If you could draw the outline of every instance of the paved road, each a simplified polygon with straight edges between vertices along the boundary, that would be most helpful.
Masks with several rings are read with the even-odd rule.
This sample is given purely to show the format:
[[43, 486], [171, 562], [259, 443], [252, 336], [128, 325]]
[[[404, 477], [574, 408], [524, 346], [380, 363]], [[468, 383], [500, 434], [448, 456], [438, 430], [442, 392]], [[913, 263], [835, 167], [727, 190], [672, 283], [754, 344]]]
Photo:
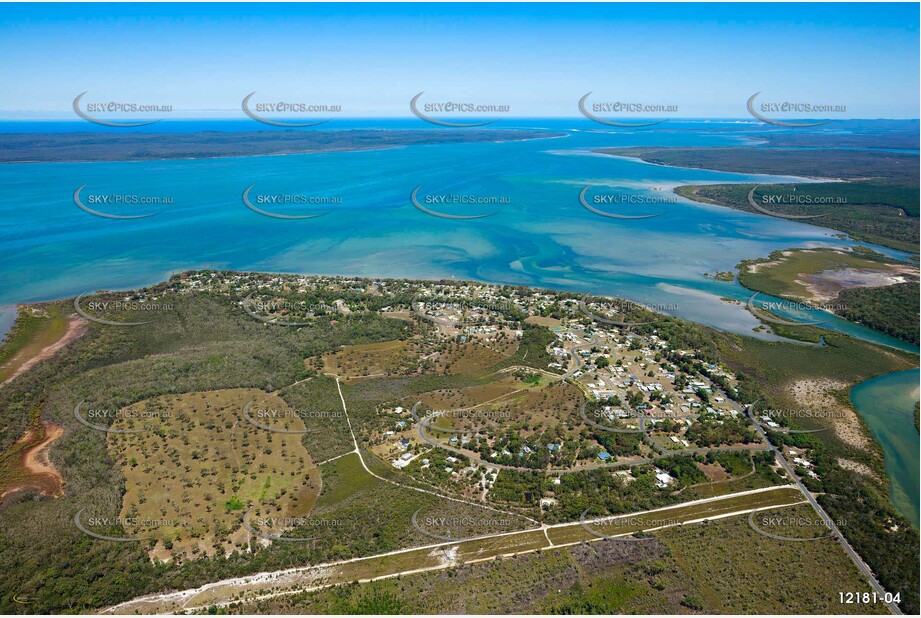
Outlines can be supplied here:
[[[770, 450], [774, 451], [775, 457], [806, 498], [809, 503], [820, 516], [857, 567], [864, 575], [881, 600], [886, 597], [887, 592], [878, 581], [870, 568], [853, 548], [831, 518], [804, 484], [793, 468], [786, 459], [780, 449], [771, 446]], [[751, 406], [747, 409], [742, 408], [732, 399], [726, 396], [726, 400], [730, 402], [735, 407], [750, 418], [758, 432], [765, 441], [770, 444], [767, 434], [759, 421], [751, 411]], [[892, 614], [901, 615], [901, 611], [896, 603], [886, 603]]]
[[[449, 496], [433, 491], [394, 481], [381, 476], [375, 473], [367, 466], [353, 430], [348, 413], [347, 406], [341, 388], [340, 382], [338, 376], [335, 376], [336, 384], [344, 412], [353, 442], [354, 448], [353, 452], [357, 455], [362, 466], [367, 473], [377, 479], [390, 484], [441, 498], [447, 500], [455, 502], [474, 506], [495, 512], [522, 518], [533, 523], [539, 523], [538, 521], [525, 515], [500, 509], [479, 503], [460, 499]], [[415, 416], [416, 405], [411, 409]]]
[[574, 469], [533, 468], [488, 462], [460, 449], [446, 445], [431, 438], [425, 431], [432, 417], [425, 417], [418, 422], [417, 428], [419, 438], [430, 445], [469, 459], [472, 464], [492, 468], [533, 472], [537, 471], [559, 476], [560, 475], [571, 474], [601, 468], [607, 468], [611, 469], [636, 466], [654, 462], [652, 459], [645, 459], [624, 463], [614, 463], [594, 462]]

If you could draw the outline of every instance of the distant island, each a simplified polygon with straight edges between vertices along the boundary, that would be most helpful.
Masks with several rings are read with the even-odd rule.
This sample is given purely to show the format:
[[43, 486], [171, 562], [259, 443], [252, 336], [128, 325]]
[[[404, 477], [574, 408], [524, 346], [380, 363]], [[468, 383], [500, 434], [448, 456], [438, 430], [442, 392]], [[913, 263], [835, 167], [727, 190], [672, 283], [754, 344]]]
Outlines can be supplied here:
[[894, 135], [855, 136], [850, 142], [855, 149], [834, 149], [826, 147], [828, 136], [806, 135], [765, 138], [771, 147], [701, 147], [671, 148], [653, 147], [596, 149], [597, 153], [638, 159], [655, 165], [704, 169], [735, 173], [796, 176], [835, 181], [818, 183], [788, 183], [687, 185], [675, 187], [675, 193], [691, 200], [757, 213], [783, 217], [844, 232], [854, 239], [874, 243], [912, 253], [918, 253], [919, 233], [918, 189], [919, 156], [910, 152], [893, 152], [891, 148], [916, 146], [916, 136]]
[[371, 150], [398, 146], [485, 142], [502, 142], [557, 137], [562, 137], [563, 133], [533, 130], [477, 129], [439, 129], [377, 130], [358, 129], [352, 130], [318, 131], [289, 130], [277, 131], [173, 133], [37, 133], [6, 134], [2, 136], [3, 147], [0, 151], [0, 163], [134, 161], [176, 159], [195, 159], [268, 155], [300, 154], [318, 152]]

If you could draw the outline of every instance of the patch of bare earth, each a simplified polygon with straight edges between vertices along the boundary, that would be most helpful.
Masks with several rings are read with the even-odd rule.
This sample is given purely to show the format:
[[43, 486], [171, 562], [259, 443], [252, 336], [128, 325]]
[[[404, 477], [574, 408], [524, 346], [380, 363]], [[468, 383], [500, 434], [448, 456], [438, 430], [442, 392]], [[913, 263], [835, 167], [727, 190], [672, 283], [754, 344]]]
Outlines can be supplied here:
[[882, 268], [847, 268], [822, 271], [814, 274], [802, 274], [795, 280], [808, 290], [810, 298], [808, 300], [814, 303], [826, 303], [835, 299], [842, 290], [853, 288], [874, 287], [883, 287], [916, 280], [918, 275], [917, 267], [910, 265], [888, 265]]
[[881, 481], [876, 473], [875, 474], [871, 468], [865, 464], [848, 459], [842, 458], [837, 458], [837, 463], [843, 468], [873, 479], [880, 483]]
[[63, 480], [60, 473], [50, 460], [49, 453], [51, 445], [64, 434], [63, 427], [49, 423], [43, 423], [44, 431], [44, 439], [34, 435], [35, 429], [28, 430], [13, 446], [27, 444], [40, 438], [42, 440], [22, 453], [22, 469], [24, 473], [21, 481], [5, 490], [0, 498], [28, 489], [36, 489], [43, 495], [57, 497], [63, 495]]
[[816, 379], [802, 379], [794, 382], [791, 388], [795, 401], [805, 409], [813, 413], [820, 413], [829, 420], [837, 437], [850, 446], [860, 449], [867, 449], [870, 444], [863, 425], [855, 412], [849, 407], [839, 402], [835, 397], [835, 393], [848, 387], [847, 383], [824, 378]]
[[723, 481], [728, 479], [731, 477], [720, 464], [716, 463], [710, 464], [706, 464], [698, 462], [697, 465], [698, 469], [706, 475], [709, 481], [714, 482]]

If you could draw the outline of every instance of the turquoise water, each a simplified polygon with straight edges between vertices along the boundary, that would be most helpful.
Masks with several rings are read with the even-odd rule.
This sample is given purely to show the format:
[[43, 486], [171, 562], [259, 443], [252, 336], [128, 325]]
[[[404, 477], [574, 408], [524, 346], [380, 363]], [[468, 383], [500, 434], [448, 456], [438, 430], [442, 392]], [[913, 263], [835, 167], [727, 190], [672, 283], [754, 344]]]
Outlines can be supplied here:
[[[180, 270], [202, 268], [422, 278], [454, 278], [537, 286], [617, 296], [668, 308], [667, 313], [749, 336], [759, 322], [740, 304], [721, 299], [747, 300], [749, 293], [735, 282], [719, 282], [704, 274], [732, 269], [739, 261], [789, 247], [850, 246], [823, 228], [680, 200], [677, 204], [609, 207], [611, 211], [664, 215], [640, 220], [609, 219], [582, 208], [577, 197], [584, 185], [596, 185], [601, 191], [650, 197], [672, 196], [671, 189], [678, 184], [790, 180], [783, 178], [664, 167], [591, 153], [592, 148], [644, 145], [732, 145], [742, 143], [737, 123], [678, 123], [662, 129], [639, 131], [585, 131], [586, 124], [568, 120], [540, 120], [516, 125], [564, 131], [567, 137], [514, 142], [405, 147], [387, 150], [199, 160], [2, 165], [0, 169], [0, 305], [64, 297], [102, 288], [131, 288], [159, 281]], [[277, 213], [333, 211], [310, 220], [279, 220], [258, 215], [245, 207], [240, 194], [251, 184], [255, 194], [293, 193], [341, 198], [341, 206], [273, 209]], [[509, 198], [509, 205], [441, 207], [447, 213], [500, 211], [493, 217], [462, 221], [441, 219], [422, 213], [410, 204], [410, 192], [419, 184], [423, 195], [448, 192]], [[117, 220], [98, 218], [77, 208], [71, 196], [83, 184], [86, 194], [120, 193], [171, 197], [173, 203], [165, 206], [95, 207], [113, 213], [162, 211], [147, 219]], [[829, 327], [903, 349], [916, 349], [865, 328], [834, 318]]]
[[[740, 133], [760, 130], [749, 122], [677, 122], [646, 130], [598, 130], [587, 121], [557, 120], [504, 122], [500, 124], [562, 131], [566, 137], [515, 142], [405, 147], [374, 151], [174, 161], [0, 165], [0, 306], [71, 296], [97, 289], [129, 289], [161, 281], [174, 272], [199, 268], [417, 278], [453, 278], [544, 287], [623, 297], [667, 309], [670, 314], [729, 331], [771, 339], [773, 334], [752, 332], [760, 324], [744, 307], [751, 293], [735, 282], [720, 282], [704, 274], [732, 270], [739, 261], [789, 247], [839, 247], [860, 244], [835, 238], [833, 230], [681, 200], [671, 204], [600, 207], [611, 212], [663, 215], [647, 219], [627, 220], [602, 217], [585, 210], [577, 198], [584, 185], [595, 185], [601, 191], [647, 197], [675, 196], [670, 191], [679, 184], [783, 181], [792, 179], [656, 166], [592, 153], [593, 148], [653, 145], [714, 146], [752, 143]], [[883, 447], [893, 486], [893, 501], [918, 525], [918, 440], [911, 423], [909, 400], [917, 399], [917, 371], [872, 380], [853, 389], [853, 399]], [[332, 212], [309, 220], [280, 220], [259, 215], [246, 208], [240, 195], [251, 184], [256, 195], [290, 193], [341, 198], [341, 205], [322, 207], [261, 207], [281, 213]], [[145, 220], [110, 220], [90, 215], [74, 205], [73, 191], [86, 184], [83, 195], [112, 193], [170, 197], [169, 206], [94, 207], [112, 213], [161, 212]], [[461, 221], [431, 217], [410, 205], [410, 192], [422, 184], [421, 195], [452, 193], [508, 198], [509, 204], [436, 208], [455, 215], [499, 211], [494, 217]], [[801, 320], [830, 320], [822, 326], [916, 353], [918, 348], [858, 325], [812, 311], [784, 314]], [[0, 131], [86, 131], [82, 123], [1, 123]], [[254, 130], [249, 123], [179, 123], [157, 127], [157, 131]], [[341, 128], [420, 128], [418, 121], [355, 121]], [[0, 328], [15, 314], [0, 310]], [[885, 254], [906, 258], [906, 254], [873, 246]]]
[[919, 435], [914, 426], [914, 407], [919, 398], [919, 370], [915, 369], [881, 376], [864, 382], [854, 387], [851, 392], [851, 400], [867, 423], [872, 434], [881, 445], [884, 451], [887, 474], [890, 480], [890, 497], [896, 508], [918, 528], [919, 524], [919, 496], [921, 457], [919, 453]]

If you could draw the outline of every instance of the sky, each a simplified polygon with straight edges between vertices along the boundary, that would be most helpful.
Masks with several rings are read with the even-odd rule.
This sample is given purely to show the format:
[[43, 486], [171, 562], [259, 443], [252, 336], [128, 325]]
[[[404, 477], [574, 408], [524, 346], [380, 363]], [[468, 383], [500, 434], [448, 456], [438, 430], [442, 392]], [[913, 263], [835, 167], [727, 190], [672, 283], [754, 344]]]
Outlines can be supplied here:
[[257, 4], [0, 4], [0, 119], [73, 117], [73, 97], [87, 91], [87, 100], [172, 105], [175, 116], [242, 118], [241, 98], [255, 90], [258, 100], [342, 105], [341, 117], [408, 116], [410, 98], [425, 90], [424, 101], [450, 101], [509, 106], [508, 117], [564, 117], [578, 115], [577, 101], [589, 91], [596, 102], [618, 101], [677, 106], [676, 118], [746, 118], [745, 101], [757, 91], [761, 102], [804, 102], [847, 106], [835, 118], [919, 118], [919, 5], [910, 3], [728, 4]]

